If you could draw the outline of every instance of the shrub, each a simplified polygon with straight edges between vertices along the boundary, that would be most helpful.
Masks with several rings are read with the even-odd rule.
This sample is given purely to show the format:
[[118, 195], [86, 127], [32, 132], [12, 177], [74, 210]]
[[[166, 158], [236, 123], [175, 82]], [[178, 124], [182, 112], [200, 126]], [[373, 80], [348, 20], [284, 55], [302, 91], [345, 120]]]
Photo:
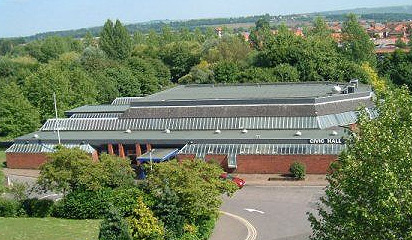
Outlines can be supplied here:
[[134, 207], [132, 215], [127, 218], [128, 223], [130, 228], [132, 237], [136, 239], [159, 240], [164, 239], [164, 228], [161, 222], [154, 216], [152, 211], [144, 204], [142, 197], [139, 197]]
[[32, 199], [26, 199], [22, 202], [22, 206], [24, 210], [29, 217], [47, 217], [51, 215], [53, 208], [54, 204], [53, 200], [45, 199], [38, 199], [34, 198]]
[[306, 168], [304, 164], [299, 162], [294, 162], [290, 167], [290, 172], [293, 176], [294, 178], [299, 179], [304, 179], [305, 177], [306, 172]]
[[17, 200], [10, 199], [0, 198], [0, 217], [15, 217], [19, 216], [24, 215], [24, 211], [22, 209], [20, 202], [16, 201]]
[[128, 226], [124, 219], [122, 217], [118, 210], [112, 206], [111, 206], [106, 214], [104, 219], [101, 224], [100, 229], [99, 236], [99, 240], [132, 240], [132, 239], [129, 232]]
[[94, 219], [103, 218], [105, 212], [108, 206], [113, 193], [112, 189], [103, 189], [98, 191], [82, 190], [77, 190], [72, 192], [67, 195], [60, 201], [56, 205], [52, 214], [55, 217], [67, 218], [72, 219]]
[[146, 205], [150, 208], [155, 205], [154, 201], [155, 201], [152, 197], [136, 187], [129, 187], [125, 188], [120, 188], [113, 190], [112, 198], [110, 199], [111, 205], [112, 203], [123, 217], [132, 215], [133, 209], [133, 208], [137, 201], [138, 197], [143, 197], [143, 200]]

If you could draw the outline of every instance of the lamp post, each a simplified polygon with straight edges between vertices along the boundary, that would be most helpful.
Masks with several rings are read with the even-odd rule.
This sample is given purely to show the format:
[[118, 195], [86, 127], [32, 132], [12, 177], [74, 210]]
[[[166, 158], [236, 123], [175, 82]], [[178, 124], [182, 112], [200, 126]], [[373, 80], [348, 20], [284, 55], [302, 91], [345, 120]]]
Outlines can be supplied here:
[[153, 163], [152, 156], [152, 152], [154, 152], [154, 149], [151, 149], [149, 152], [150, 167], [151, 171], [153, 170]]

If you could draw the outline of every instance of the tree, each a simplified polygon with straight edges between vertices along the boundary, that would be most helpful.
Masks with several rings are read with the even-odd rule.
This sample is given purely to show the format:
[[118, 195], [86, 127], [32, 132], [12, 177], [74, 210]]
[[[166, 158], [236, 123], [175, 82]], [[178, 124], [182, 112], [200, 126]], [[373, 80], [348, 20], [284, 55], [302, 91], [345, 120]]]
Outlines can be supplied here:
[[229, 61], [220, 61], [216, 63], [213, 65], [214, 78], [217, 83], [236, 83], [240, 81], [241, 71], [239, 66], [237, 63]]
[[255, 24], [255, 29], [251, 32], [250, 37], [250, 41], [253, 47], [258, 50], [263, 50], [267, 48], [267, 45], [271, 43], [273, 39], [273, 34], [271, 31], [268, 19], [262, 18], [260, 18]]
[[399, 37], [396, 41], [395, 44], [395, 46], [398, 48], [403, 48], [401, 49], [406, 48], [407, 48], [407, 44], [402, 40], [403, 39]]
[[164, 63], [169, 66], [173, 82], [177, 82], [179, 78], [185, 75], [189, 72], [191, 68], [200, 62], [200, 43], [193, 41], [183, 41], [179, 42], [175, 42], [165, 45], [161, 51], [160, 56]]
[[133, 239], [138, 240], [159, 240], [163, 239], [164, 231], [163, 225], [161, 223], [156, 217], [154, 217], [153, 213], [144, 203], [142, 197], [138, 197], [135, 207], [131, 216], [127, 217], [127, 221], [130, 228]]
[[370, 120], [368, 115], [364, 110], [359, 119], [358, 129], [348, 141], [347, 148], [339, 157], [338, 161], [334, 165], [332, 173], [327, 176], [329, 184], [326, 188], [326, 195], [322, 198], [318, 210], [319, 218], [310, 213], [309, 218], [313, 231], [312, 239], [326, 239], [330, 240], [337, 239], [410, 239], [412, 232], [412, 220], [411, 216], [412, 208], [412, 159], [410, 155], [412, 148], [412, 133], [411, 129], [412, 123], [412, 98], [408, 90], [402, 88], [387, 93], [384, 101], [376, 101], [379, 116], [375, 119]]
[[40, 122], [40, 118], [38, 110], [26, 99], [21, 90], [17, 84], [12, 82], [0, 88], [0, 136], [5, 137], [9, 139], [26, 134], [33, 131], [38, 127]]
[[99, 236], [99, 240], [132, 240], [131, 235], [130, 237], [128, 226], [126, 222], [122, 217], [115, 207], [111, 206], [105, 216], [100, 226]]
[[373, 65], [376, 65], [375, 47], [369, 36], [365, 30], [358, 22], [356, 15], [350, 14], [347, 19], [343, 24], [342, 31], [342, 50], [347, 58], [358, 63], [367, 62]]
[[40, 115], [42, 120], [47, 119], [54, 115], [53, 92], [55, 92], [57, 97], [58, 112], [61, 117], [66, 110], [86, 104], [94, 103], [96, 98], [97, 93], [95, 83], [81, 66], [79, 59], [80, 57], [78, 53], [70, 52], [61, 55], [58, 60], [51, 61], [49, 64], [41, 66], [38, 71], [27, 78], [24, 84], [24, 89], [25, 95], [32, 104], [39, 109]]
[[273, 73], [276, 79], [280, 82], [298, 82], [300, 79], [299, 73], [297, 69], [295, 67], [291, 66], [288, 64], [280, 64], [273, 68]]
[[107, 54], [109, 58], [121, 60], [125, 59], [129, 57], [131, 53], [132, 41], [131, 37], [127, 30], [122, 24], [119, 20], [116, 20], [115, 25], [111, 20], [107, 20], [103, 27], [103, 28], [100, 34], [100, 40], [99, 44], [102, 50]]
[[174, 160], [155, 165], [153, 171], [148, 174], [148, 186], [152, 194], [157, 198], [161, 198], [164, 191], [166, 191], [165, 184], [167, 184], [168, 188], [176, 194], [179, 200], [177, 205], [180, 207], [179, 214], [185, 218], [188, 223], [194, 223], [201, 218], [215, 216], [221, 203], [221, 194], [226, 193], [230, 194], [237, 190], [236, 185], [229, 181], [222, 181], [219, 177], [223, 171], [219, 165], [215, 163], [208, 163], [202, 160], [185, 160], [180, 163]]
[[56, 191], [68, 192], [78, 190], [88, 190], [95, 191], [107, 188], [113, 188], [131, 186], [133, 183], [133, 172], [130, 166], [126, 160], [118, 157], [106, 155], [102, 155], [100, 161], [95, 162], [89, 154], [77, 148], [69, 149], [60, 146], [59, 149], [48, 156], [48, 161], [40, 167], [40, 175], [38, 182], [43, 188]]

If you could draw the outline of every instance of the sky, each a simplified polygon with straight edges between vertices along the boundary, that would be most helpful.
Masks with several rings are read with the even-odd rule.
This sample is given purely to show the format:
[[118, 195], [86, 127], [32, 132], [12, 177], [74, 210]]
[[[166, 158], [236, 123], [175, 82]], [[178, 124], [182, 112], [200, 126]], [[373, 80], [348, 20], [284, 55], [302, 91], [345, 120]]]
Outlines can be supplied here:
[[76, 29], [103, 25], [107, 19], [118, 19], [124, 24], [143, 22], [153, 20], [177, 20], [222, 17], [233, 17], [265, 14], [276, 15], [316, 12], [330, 10], [338, 10], [365, 7], [374, 7], [404, 5], [412, 5], [412, 0], [291, 0], [179, 0], [59, 0], [0, 0], [0, 37], [10, 37], [27, 36], [43, 32]]

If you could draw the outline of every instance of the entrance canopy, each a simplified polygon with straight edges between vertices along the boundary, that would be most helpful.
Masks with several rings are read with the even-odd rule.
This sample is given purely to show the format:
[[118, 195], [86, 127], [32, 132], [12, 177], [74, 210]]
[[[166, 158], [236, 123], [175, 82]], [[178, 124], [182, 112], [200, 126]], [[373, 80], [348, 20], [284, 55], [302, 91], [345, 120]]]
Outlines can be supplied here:
[[147, 152], [140, 156], [136, 158], [141, 163], [153, 161], [154, 162], [160, 162], [168, 160], [173, 158], [178, 154], [179, 150], [180, 149], [174, 148], [176, 149], [165, 148], [162, 148], [158, 149], [152, 149], [151, 151]]

